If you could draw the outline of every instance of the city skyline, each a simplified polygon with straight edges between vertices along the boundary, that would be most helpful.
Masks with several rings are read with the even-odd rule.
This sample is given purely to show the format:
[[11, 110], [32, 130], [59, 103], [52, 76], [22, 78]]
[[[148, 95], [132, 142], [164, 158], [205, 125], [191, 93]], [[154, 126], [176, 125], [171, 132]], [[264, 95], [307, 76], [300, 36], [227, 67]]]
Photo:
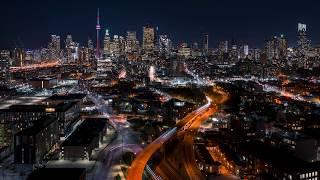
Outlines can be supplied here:
[[[177, 2], [165, 3], [167, 2], [157, 3], [153, 6], [145, 1], [131, 2], [125, 1], [108, 3], [96, 1], [90, 2], [90, 7], [83, 3], [76, 3], [72, 1], [59, 5], [59, 1], [40, 3], [34, 0], [33, 1], [23, 2], [16, 1], [10, 2], [7, 1], [3, 2], [5, 9], [0, 13], [3, 18], [3, 22], [8, 25], [3, 27], [0, 37], [1, 40], [0, 47], [5, 48], [23, 47], [26, 48], [36, 48], [45, 46], [50, 34], [55, 34], [59, 35], [63, 38], [70, 34], [79, 42], [84, 45], [89, 37], [95, 40], [95, 31], [91, 28], [95, 26], [96, 12], [99, 7], [101, 12], [101, 31], [110, 30], [111, 35], [115, 34], [124, 36], [126, 31], [130, 30], [137, 31], [137, 36], [141, 42], [142, 36], [142, 26], [149, 24], [159, 27], [159, 33], [168, 35], [175, 44], [186, 42], [190, 43], [195, 42], [201, 43], [203, 34], [209, 34], [210, 41], [209, 45], [211, 48], [217, 46], [219, 41], [235, 39], [238, 43], [248, 44], [252, 47], [262, 47], [265, 40], [275, 35], [284, 34], [288, 39], [290, 47], [294, 45], [297, 39], [297, 29], [296, 24], [300, 22], [308, 24], [308, 36], [312, 41], [313, 44], [317, 44], [320, 38], [317, 34], [320, 25], [316, 23], [314, 13], [315, 8], [319, 2], [305, 3], [298, 3], [294, 1], [290, 3], [280, 2], [275, 5], [271, 2], [263, 7], [253, 1], [241, 2], [230, 1], [226, 2], [215, 2], [204, 1], [200, 3], [193, 1]], [[38, 11], [31, 11], [34, 7]], [[290, 6], [289, 10], [285, 7]], [[304, 9], [308, 7], [308, 11]]]

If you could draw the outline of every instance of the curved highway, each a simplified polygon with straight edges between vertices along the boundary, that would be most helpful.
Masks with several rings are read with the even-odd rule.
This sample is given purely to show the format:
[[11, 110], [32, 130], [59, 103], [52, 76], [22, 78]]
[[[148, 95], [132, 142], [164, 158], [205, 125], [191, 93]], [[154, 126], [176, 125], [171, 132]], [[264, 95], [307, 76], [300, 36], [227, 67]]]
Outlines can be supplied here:
[[[166, 132], [150, 144], [141, 152], [138, 155], [133, 162], [128, 171], [127, 180], [141, 180], [143, 175], [144, 170], [149, 160], [154, 153], [159, 150], [162, 145], [172, 137], [175, 135], [183, 134], [188, 131], [193, 132], [192, 129], [196, 129], [198, 124], [200, 124], [210, 116], [216, 112], [216, 104], [212, 103], [212, 101], [208, 96], [207, 98], [208, 102], [205, 105], [190, 113], [177, 124], [176, 127]], [[192, 174], [194, 169], [192, 168], [193, 164], [186, 163], [189, 167], [190, 172], [187, 174]], [[189, 144], [193, 145], [193, 139], [189, 139]]]

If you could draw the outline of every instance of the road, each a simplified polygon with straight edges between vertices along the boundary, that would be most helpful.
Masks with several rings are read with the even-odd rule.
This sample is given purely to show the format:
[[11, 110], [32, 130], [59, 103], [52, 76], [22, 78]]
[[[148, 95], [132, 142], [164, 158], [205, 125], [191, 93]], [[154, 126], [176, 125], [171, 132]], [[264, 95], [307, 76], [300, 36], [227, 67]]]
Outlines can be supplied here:
[[[201, 175], [201, 173], [198, 169], [195, 163], [195, 159], [193, 149], [193, 143], [196, 131], [199, 127], [203, 121], [207, 120], [209, 116], [210, 116], [216, 112], [217, 108], [216, 104], [212, 102], [212, 100], [207, 96], [207, 104], [190, 113], [183, 119], [172, 129], [166, 132], [150, 144], [141, 152], [137, 156], [129, 168], [127, 180], [141, 180], [143, 175], [144, 170], [149, 160], [155, 152], [157, 152], [165, 142], [166, 142], [171, 138], [176, 135], [183, 138], [184, 143], [186, 143], [183, 148], [184, 150], [184, 158], [186, 158], [184, 165], [185, 168], [189, 177], [194, 177], [194, 175], [199, 176], [199, 171]], [[223, 102], [228, 97], [224, 97], [219, 102]]]
[[117, 138], [113, 140], [111, 144], [110, 144], [100, 153], [98, 158], [102, 163], [103, 164], [101, 169], [100, 169], [96, 171], [94, 179], [98, 180], [113, 179], [119, 174], [121, 176], [122, 172], [120, 171], [119, 173], [119, 168], [121, 164], [122, 156], [123, 154], [127, 152], [131, 152], [136, 154], [142, 150], [142, 149], [138, 143], [137, 135], [133, 132], [130, 128], [122, 126], [118, 126], [118, 133]]

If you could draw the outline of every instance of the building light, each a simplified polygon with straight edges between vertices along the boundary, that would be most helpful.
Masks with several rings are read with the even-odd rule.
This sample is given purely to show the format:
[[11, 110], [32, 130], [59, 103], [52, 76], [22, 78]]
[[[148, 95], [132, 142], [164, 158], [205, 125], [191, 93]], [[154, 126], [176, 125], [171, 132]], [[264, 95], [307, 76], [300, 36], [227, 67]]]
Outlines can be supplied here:
[[55, 108], [47, 108], [44, 110], [48, 113], [52, 113], [55, 112]]

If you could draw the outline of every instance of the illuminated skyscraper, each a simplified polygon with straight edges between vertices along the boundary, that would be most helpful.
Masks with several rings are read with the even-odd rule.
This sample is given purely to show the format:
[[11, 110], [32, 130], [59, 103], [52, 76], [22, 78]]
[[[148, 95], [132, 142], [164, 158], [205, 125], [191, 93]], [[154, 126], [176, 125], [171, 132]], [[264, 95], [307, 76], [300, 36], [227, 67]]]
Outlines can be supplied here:
[[22, 48], [15, 48], [13, 54], [13, 62], [14, 60], [13, 65], [16, 66], [24, 66], [25, 62], [26, 53], [24, 49]]
[[281, 58], [286, 58], [288, 53], [288, 51], [287, 53], [288, 46], [287, 40], [284, 35], [281, 35], [279, 39], [279, 54]]
[[120, 55], [120, 42], [119, 37], [118, 35], [114, 35], [113, 40], [111, 44], [110, 51], [111, 49], [111, 55], [115, 57], [119, 57]]
[[0, 53], [0, 85], [4, 85], [8, 84], [9, 80], [9, 76], [10, 72], [9, 74], [10, 60], [10, 52], [5, 50], [1, 50]]
[[67, 37], [65, 41], [65, 44], [67, 48], [73, 41], [72, 38], [72, 35], [67, 35]]
[[55, 35], [51, 35], [51, 41], [48, 46], [49, 49], [51, 54], [51, 58], [54, 59], [59, 59], [60, 57], [60, 53], [61, 45], [60, 36]]
[[307, 52], [310, 51], [311, 45], [311, 41], [307, 39], [307, 28], [306, 24], [299, 23], [298, 26], [298, 46], [297, 48], [298, 52], [298, 56], [303, 56], [303, 57], [307, 56]]
[[228, 41], [221, 41], [219, 44], [219, 52], [222, 53], [228, 53]]
[[149, 26], [145, 26], [144, 28], [143, 26], [143, 50], [148, 53], [150, 53], [154, 51], [155, 45], [155, 31], [154, 27]]
[[170, 55], [172, 46], [172, 42], [171, 41], [168, 37], [167, 35], [160, 35], [159, 38], [159, 48], [160, 54], [165, 55]]
[[137, 45], [138, 47], [138, 43], [136, 33], [135, 31], [127, 31], [126, 42], [126, 52], [134, 52], [138, 50]]
[[178, 56], [185, 58], [189, 58], [191, 55], [191, 49], [188, 45], [187, 43], [183, 43], [179, 45], [178, 50]]
[[109, 55], [111, 54], [111, 40], [110, 36], [109, 31], [107, 28], [105, 33], [104, 40], [104, 54]]

